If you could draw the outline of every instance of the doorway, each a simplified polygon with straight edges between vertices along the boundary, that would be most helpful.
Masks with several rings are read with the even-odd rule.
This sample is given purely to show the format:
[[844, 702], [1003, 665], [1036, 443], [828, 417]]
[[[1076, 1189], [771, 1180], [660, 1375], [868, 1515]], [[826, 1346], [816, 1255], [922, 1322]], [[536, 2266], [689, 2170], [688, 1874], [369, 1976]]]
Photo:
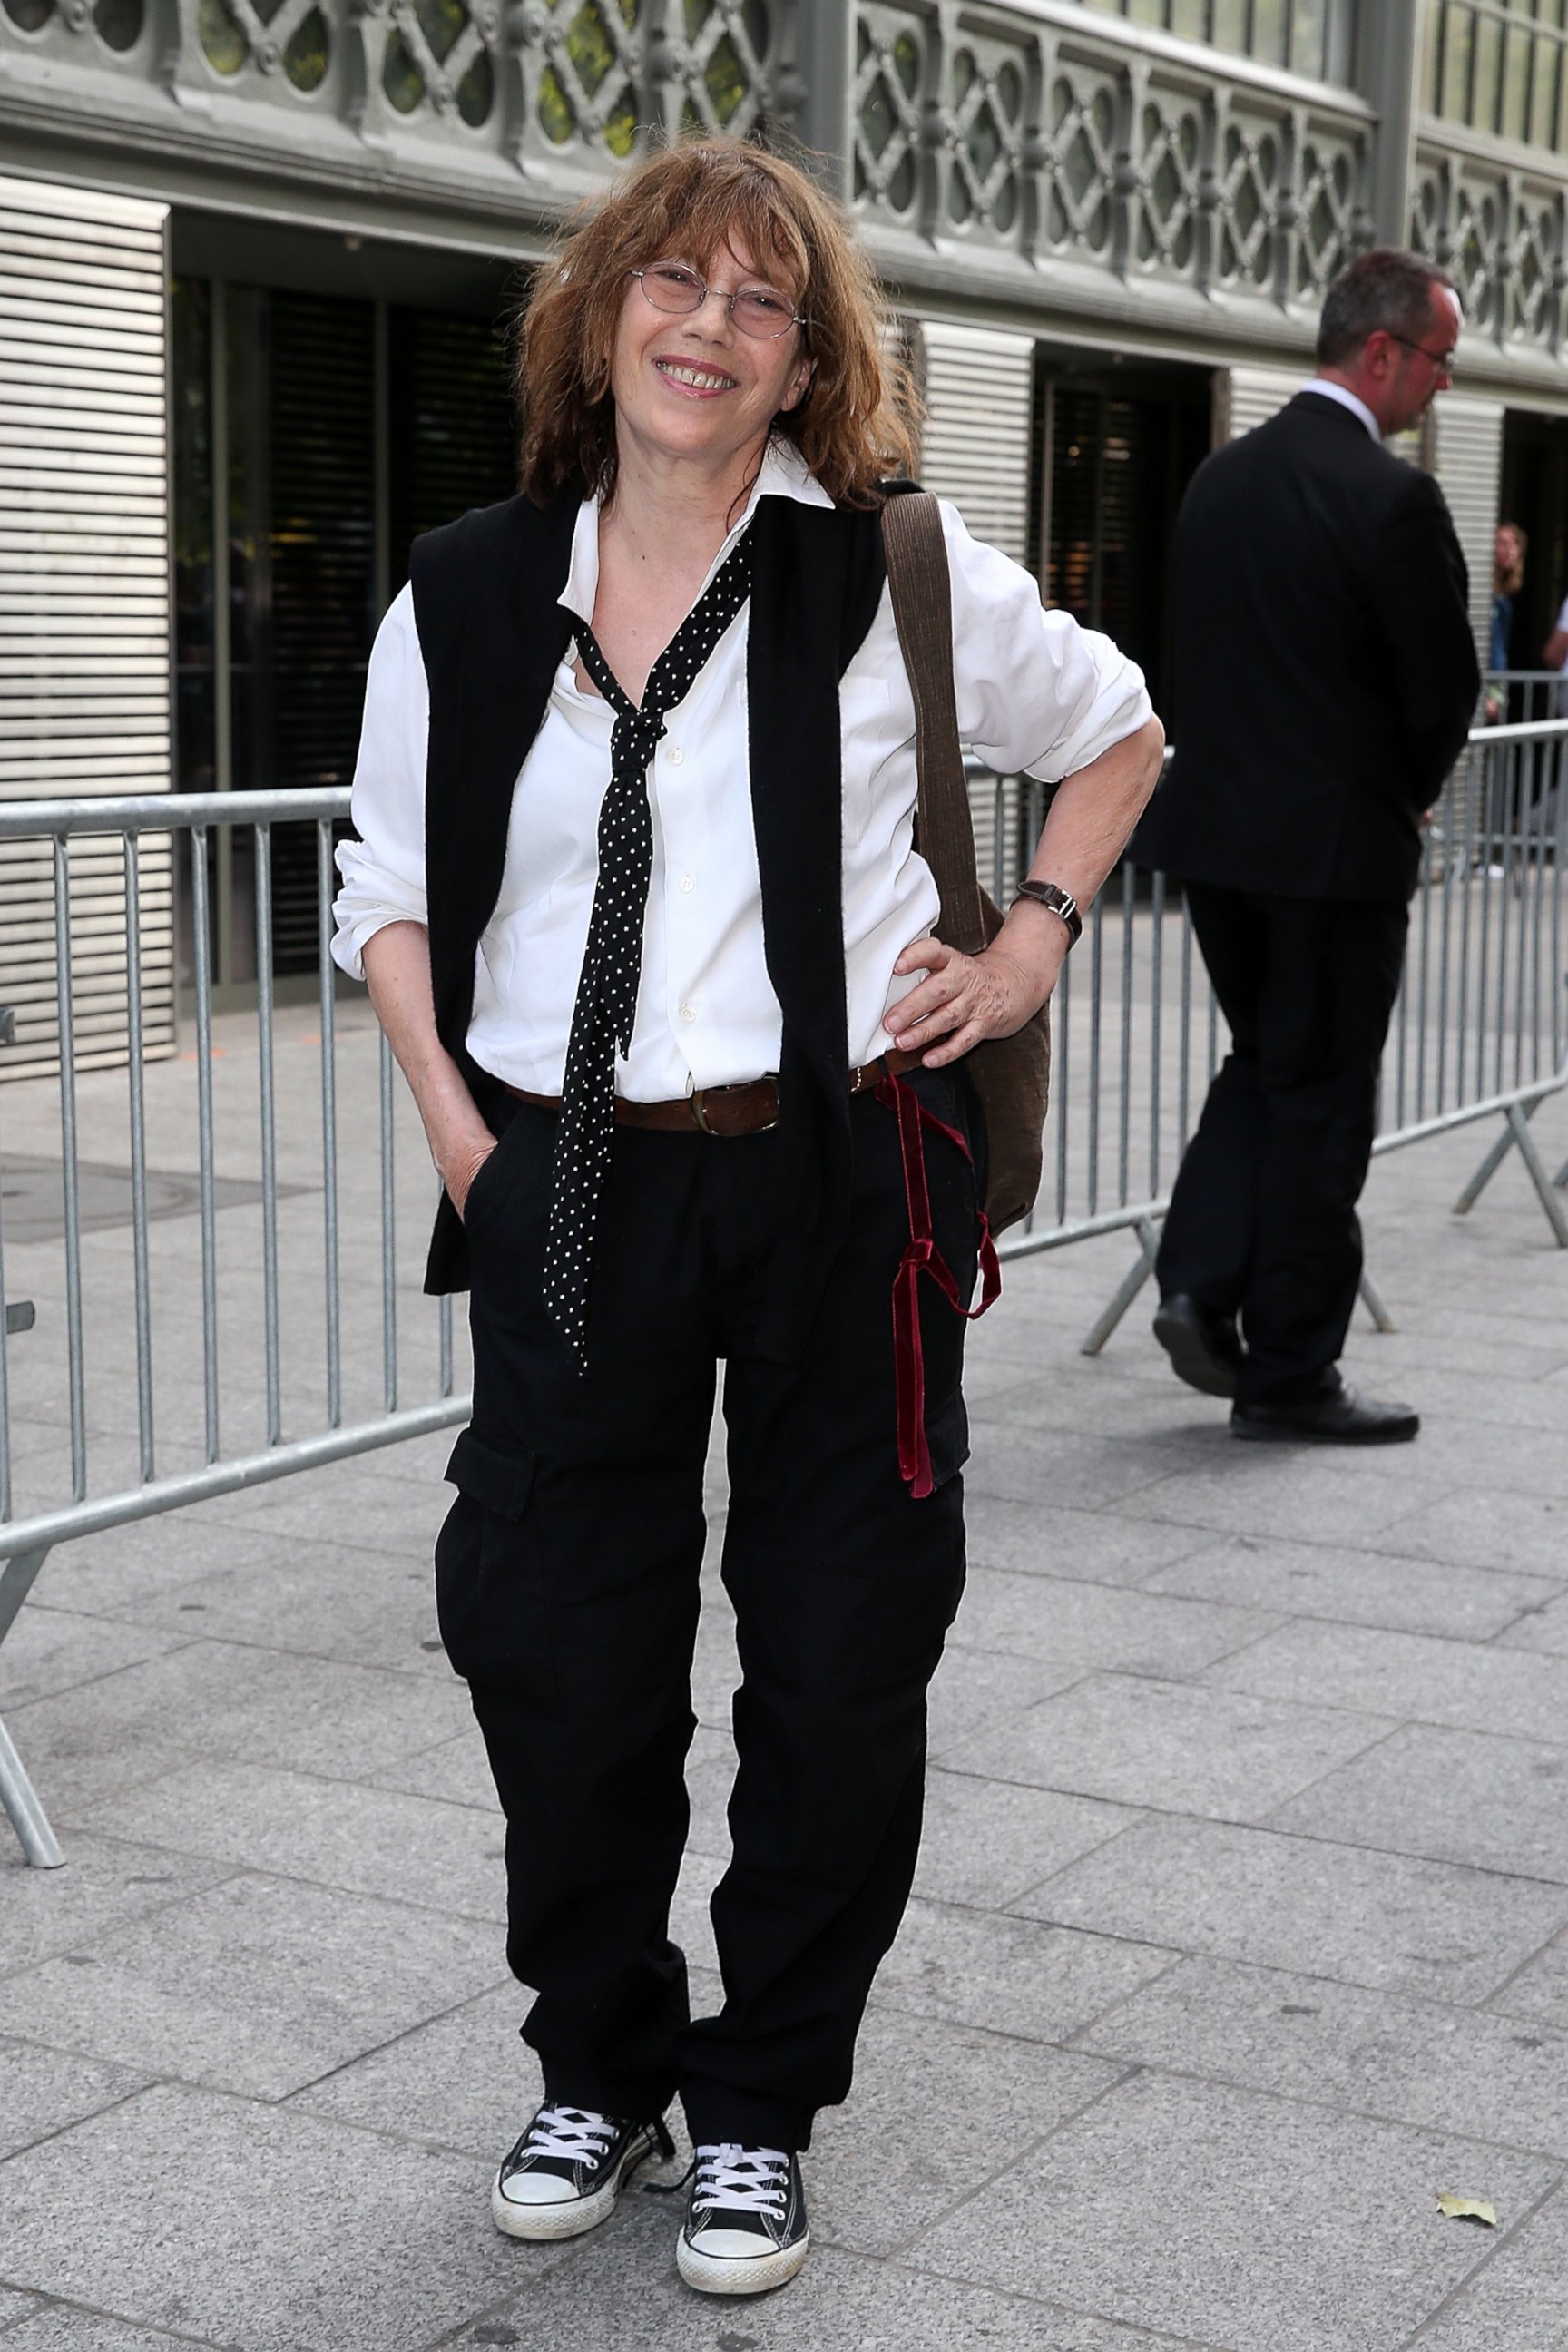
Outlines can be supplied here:
[[1143, 669], [1157, 712], [1170, 709], [1173, 615], [1171, 593], [1171, 554], [1177, 512], [1188, 482], [1212, 444], [1212, 371], [1177, 363], [1142, 366], [1061, 353], [1041, 347], [1036, 374], [1036, 545], [1032, 554], [1045, 603], [1068, 611], [1082, 625], [1105, 632]]

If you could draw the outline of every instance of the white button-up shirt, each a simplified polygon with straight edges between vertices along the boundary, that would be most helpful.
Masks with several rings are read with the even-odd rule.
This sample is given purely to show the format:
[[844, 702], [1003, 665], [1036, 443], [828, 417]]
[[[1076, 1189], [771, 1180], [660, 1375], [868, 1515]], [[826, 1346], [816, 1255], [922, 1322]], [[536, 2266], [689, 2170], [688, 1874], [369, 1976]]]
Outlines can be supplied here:
[[[765, 967], [748, 760], [747, 679], [748, 604], [720, 639], [683, 702], [671, 709], [648, 775], [654, 856], [631, 1054], [616, 1063], [616, 1090], [632, 1099], [662, 1100], [777, 1070], [783, 1020]], [[517, 780], [498, 901], [479, 947], [468, 1050], [482, 1068], [526, 1091], [559, 1095], [595, 883], [597, 819], [609, 778], [613, 711], [575, 682], [574, 646], [557, 669], [544, 719]], [[1041, 605], [1033, 577], [970, 535], [954, 508], [942, 503], [952, 579], [957, 715], [963, 736], [994, 770], [1058, 781], [1137, 730], [1151, 714], [1142, 674], [1108, 639]], [[892, 975], [899, 953], [934, 928], [939, 898], [929, 868], [911, 845], [916, 792], [914, 709], [886, 588], [868, 634], [841, 680], [844, 929], [850, 1062], [863, 1064], [889, 1046], [882, 1016], [920, 975]], [[358, 978], [364, 942], [387, 923], [426, 920], [424, 807], [429, 698], [409, 589], [391, 604], [373, 648], [352, 808], [360, 840], [340, 845], [335, 961]], [[832, 503], [788, 446], [774, 445], [765, 458], [748, 508], [713, 562], [710, 579], [763, 495], [786, 495], [817, 506]], [[577, 520], [562, 605], [591, 625], [598, 578], [598, 503], [585, 500]]]
[[1331, 380], [1316, 377], [1301, 388], [1306, 392], [1332, 400], [1356, 416], [1374, 441], [1381, 442], [1383, 436], [1376, 418], [1365, 403], [1346, 387]]

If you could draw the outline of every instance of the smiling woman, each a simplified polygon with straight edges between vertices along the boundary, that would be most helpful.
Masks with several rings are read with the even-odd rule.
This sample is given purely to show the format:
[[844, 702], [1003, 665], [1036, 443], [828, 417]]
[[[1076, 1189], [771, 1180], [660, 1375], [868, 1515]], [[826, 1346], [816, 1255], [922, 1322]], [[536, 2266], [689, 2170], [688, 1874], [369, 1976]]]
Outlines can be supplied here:
[[[436, 1550], [443, 1642], [469, 1686], [508, 1821], [509, 1962], [538, 1996], [522, 2031], [542, 2061], [543, 2102], [499, 2168], [490, 2211], [509, 2236], [555, 2241], [605, 2221], [630, 2171], [669, 2144], [662, 2112], [679, 2095], [696, 2152], [679, 2273], [699, 2292], [751, 2294], [792, 2279], [808, 2250], [801, 2168], [816, 2111], [847, 2094], [858, 2020], [909, 1895], [920, 1835], [927, 1690], [963, 1583], [962, 1308], [988, 1265], [984, 1124], [963, 1056], [1035, 1017], [1158, 772], [1161, 738], [1138, 672], [1109, 641], [1042, 607], [1033, 578], [970, 536], [954, 509], [920, 509], [947, 564], [957, 725], [991, 765], [1058, 783], [1026, 897], [977, 955], [936, 938], [940, 893], [916, 840], [915, 707], [889, 590], [882, 510], [910, 447], [872, 273], [837, 209], [800, 170], [735, 142], [657, 153], [568, 231], [537, 286], [521, 344], [524, 494], [423, 539], [374, 653], [334, 952], [359, 970], [417, 1099], [445, 1187], [426, 1286], [471, 1289], [475, 1412], [447, 1474], [458, 1490]], [[733, 1863], [712, 1903], [725, 1995], [720, 2013], [694, 2021], [668, 1916], [684, 1845], [706, 1459], [721, 1357], [731, 1486], [723, 1564], [746, 1678], [734, 1702]]]
[[889, 319], [868, 257], [844, 233], [829, 199], [797, 170], [763, 152], [739, 144], [678, 147], [656, 157], [575, 226], [536, 283], [520, 344], [519, 393], [525, 418], [523, 488], [539, 500], [575, 479], [601, 496], [613, 490], [618, 462], [614, 359], [632, 273], [674, 263], [728, 294], [746, 279], [733, 266], [742, 254], [752, 264], [752, 279], [798, 312], [799, 342], [772, 360], [806, 358], [808, 381], [777, 427], [836, 504], [874, 505], [879, 482], [911, 463], [912, 385], [883, 331]]

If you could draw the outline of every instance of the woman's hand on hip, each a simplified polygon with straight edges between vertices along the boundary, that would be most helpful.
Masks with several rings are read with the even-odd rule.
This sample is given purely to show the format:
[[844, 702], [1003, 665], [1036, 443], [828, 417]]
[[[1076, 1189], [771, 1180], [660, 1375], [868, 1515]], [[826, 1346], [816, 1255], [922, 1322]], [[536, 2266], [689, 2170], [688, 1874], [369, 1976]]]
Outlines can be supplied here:
[[889, 1010], [883, 1025], [895, 1046], [921, 1053], [926, 1066], [939, 1067], [959, 1058], [988, 1037], [1013, 1035], [1039, 1010], [1052, 992], [1069, 943], [1065, 926], [1044, 909], [1033, 909], [1046, 917], [1043, 924], [1016, 927], [1011, 917], [988, 949], [973, 958], [929, 936], [911, 944], [899, 958], [893, 970], [899, 976], [923, 970], [927, 977]]

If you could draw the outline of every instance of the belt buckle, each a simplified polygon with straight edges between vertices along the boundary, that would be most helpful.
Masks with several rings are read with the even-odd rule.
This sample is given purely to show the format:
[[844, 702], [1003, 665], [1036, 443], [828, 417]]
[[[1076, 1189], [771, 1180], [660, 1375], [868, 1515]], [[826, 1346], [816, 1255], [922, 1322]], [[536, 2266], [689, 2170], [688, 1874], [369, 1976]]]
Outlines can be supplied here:
[[718, 1139], [718, 1131], [712, 1127], [708, 1119], [704, 1098], [707, 1089], [694, 1086], [689, 1090], [688, 1097], [694, 1124], [704, 1134]]

